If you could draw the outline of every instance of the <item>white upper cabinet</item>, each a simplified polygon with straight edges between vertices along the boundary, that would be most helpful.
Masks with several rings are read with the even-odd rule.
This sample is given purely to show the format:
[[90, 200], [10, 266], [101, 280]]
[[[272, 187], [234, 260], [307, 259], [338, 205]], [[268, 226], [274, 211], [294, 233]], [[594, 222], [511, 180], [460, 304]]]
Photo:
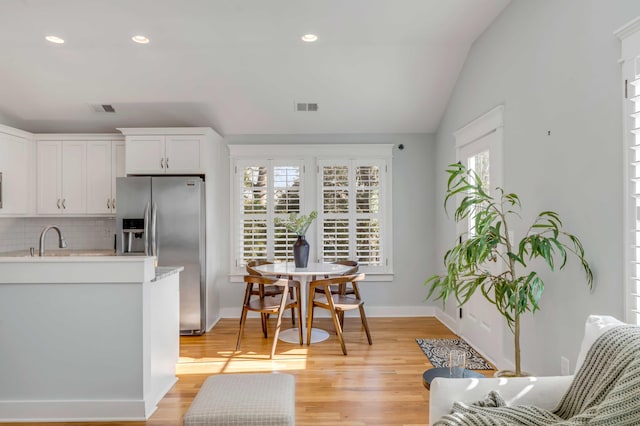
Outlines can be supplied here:
[[203, 172], [203, 168], [200, 161], [201, 155], [200, 146], [202, 142], [202, 136], [196, 135], [190, 135], [180, 136], [173, 135], [165, 137], [165, 167], [166, 173], [179, 173], [179, 174], [197, 171]]
[[119, 177], [126, 177], [125, 158], [125, 141], [112, 141], [112, 162], [111, 185], [112, 202], [111, 207], [111, 213], [116, 213], [116, 179]]
[[124, 176], [124, 141], [108, 140], [104, 137], [96, 140], [85, 140], [92, 135], [59, 135], [66, 140], [38, 140], [37, 145], [37, 198], [37, 213], [47, 215], [72, 214], [76, 215], [93, 214], [115, 214], [116, 205], [115, 182], [116, 177]]
[[186, 174], [206, 174], [206, 160], [205, 156], [207, 139], [213, 133], [211, 129], [205, 128], [162, 128], [158, 129], [148, 128], [124, 128], [119, 129], [126, 137], [125, 147], [126, 165], [126, 173], [130, 175]]
[[33, 142], [28, 137], [14, 134], [11, 128], [0, 126], [0, 215], [21, 215], [28, 214], [32, 204], [31, 199], [33, 195], [33, 182], [31, 178], [33, 147]]
[[37, 214], [79, 214], [86, 213], [87, 206], [86, 187], [86, 141], [58, 141], [37, 141]]
[[138, 174], [153, 173], [151, 174], [165, 173], [164, 164], [165, 150], [164, 137], [160, 136], [131, 136], [126, 139], [125, 157], [126, 171], [129, 174]]
[[87, 178], [87, 213], [94, 214], [115, 214], [116, 208], [116, 178], [125, 176], [124, 157], [124, 141], [87, 141]]

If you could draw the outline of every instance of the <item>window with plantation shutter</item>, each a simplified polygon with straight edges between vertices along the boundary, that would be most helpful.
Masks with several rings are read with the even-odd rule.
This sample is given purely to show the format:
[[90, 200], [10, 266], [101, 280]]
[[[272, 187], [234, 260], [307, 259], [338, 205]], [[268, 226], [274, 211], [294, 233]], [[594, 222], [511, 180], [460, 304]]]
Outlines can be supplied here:
[[385, 236], [384, 205], [385, 188], [384, 181], [387, 171], [387, 164], [385, 160], [327, 160], [319, 159], [318, 164], [320, 208], [318, 217], [320, 229], [321, 244], [319, 248], [319, 261], [330, 262], [341, 260], [357, 260], [365, 271], [386, 271], [387, 259], [385, 255]]
[[315, 210], [318, 215], [307, 231], [306, 237], [310, 245], [310, 262], [332, 262], [338, 260], [358, 260], [361, 272], [376, 275], [379, 280], [392, 280], [393, 269], [391, 192], [392, 144], [290, 144], [286, 145], [246, 144], [229, 144], [232, 177], [230, 215], [232, 228], [230, 270], [233, 276], [244, 274], [247, 261], [260, 259], [275, 262], [293, 262], [293, 245], [297, 236], [274, 222], [274, 218], [286, 219], [292, 213], [307, 215]]
[[277, 262], [291, 261], [291, 247], [297, 236], [289, 232], [282, 226], [275, 226], [274, 217], [284, 218], [291, 213], [299, 213], [303, 196], [302, 189], [303, 161], [243, 160], [237, 162], [234, 168], [237, 193], [236, 201], [239, 205], [238, 230], [234, 233], [237, 239], [236, 246], [236, 265], [241, 268], [250, 260], [269, 260]]
[[636, 19], [618, 30], [615, 34], [622, 40], [622, 78], [624, 86], [623, 119], [624, 135], [623, 139], [624, 171], [624, 232], [623, 245], [625, 262], [625, 292], [626, 310], [625, 323], [640, 324], [640, 17]]

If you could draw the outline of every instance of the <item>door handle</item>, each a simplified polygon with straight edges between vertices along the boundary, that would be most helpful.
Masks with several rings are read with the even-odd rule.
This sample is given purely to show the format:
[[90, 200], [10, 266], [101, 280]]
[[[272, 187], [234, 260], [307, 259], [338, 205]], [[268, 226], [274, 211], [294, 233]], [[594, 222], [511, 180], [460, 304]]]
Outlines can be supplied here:
[[157, 205], [153, 202], [151, 217], [151, 251], [152, 249], [151, 256], [158, 256], [156, 237], [157, 238], [156, 232], [157, 228]]
[[60, 209], [61, 209], [60, 199], [58, 197], [57, 202], [57, 208]]
[[164, 165], [164, 158], [161, 158], [160, 161], [160, 165], [162, 169], [163, 167], [163, 170], [165, 166]]
[[63, 198], [62, 201], [62, 208], [65, 209], [66, 209], [66, 204], [65, 206], [66, 199]]
[[108, 210], [109, 209], [111, 208], [110, 204], [110, 200], [108, 197], [106, 205]]
[[144, 214], [144, 250], [145, 256], [149, 256], [149, 241], [150, 237], [149, 232], [149, 210], [150, 204], [149, 202], [145, 205]]
[[114, 197], [112, 200], [112, 207], [115, 211], [116, 207], [116, 201]]
[[167, 157], [166, 156], [165, 161], [166, 169], [170, 168], [169, 167], [169, 158]]

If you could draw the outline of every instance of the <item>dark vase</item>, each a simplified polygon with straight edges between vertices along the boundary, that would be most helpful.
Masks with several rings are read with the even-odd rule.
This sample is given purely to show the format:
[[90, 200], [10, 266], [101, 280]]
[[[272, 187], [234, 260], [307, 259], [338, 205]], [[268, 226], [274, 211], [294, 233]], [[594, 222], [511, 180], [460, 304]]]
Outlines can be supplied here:
[[306, 240], [304, 235], [299, 235], [296, 241], [293, 245], [293, 249], [295, 265], [296, 268], [306, 268], [308, 263], [309, 251], [309, 245]]

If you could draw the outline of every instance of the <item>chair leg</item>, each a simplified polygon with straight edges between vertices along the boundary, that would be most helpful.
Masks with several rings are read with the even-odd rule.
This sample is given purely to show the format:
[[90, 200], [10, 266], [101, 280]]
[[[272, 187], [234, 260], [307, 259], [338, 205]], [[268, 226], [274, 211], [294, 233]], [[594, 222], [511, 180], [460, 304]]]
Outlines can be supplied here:
[[[295, 307], [292, 307], [291, 310], [291, 314], [292, 326], [294, 326], [294, 328], [296, 323], [295, 318]], [[295, 300], [295, 288], [293, 287], [292, 286], [289, 290], [290, 296], [293, 299], [291, 300]]]
[[307, 321], [307, 345], [310, 345], [311, 339], [312, 323], [313, 325], [314, 308], [315, 288], [313, 289], [310, 288], [308, 292], [309, 294], [308, 298]]
[[363, 326], [364, 326], [368, 341], [369, 345], [372, 345], [372, 339], [369, 328], [367, 320], [365, 313], [363, 304], [362, 303], [359, 307], [360, 314]]
[[302, 309], [301, 311], [303, 301], [301, 299], [301, 290], [298, 286], [297, 291], [297, 301], [298, 319], [298, 323], [299, 337], [300, 345], [303, 345], [303, 329], [302, 324], [303, 326], [302, 320], [303, 322], [302, 315]]
[[264, 338], [268, 338], [267, 321], [268, 323], [268, 314], [264, 313], [261, 313], [261, 317], [262, 329], [264, 337]]
[[333, 300], [333, 298], [330, 286], [325, 286], [325, 294], [331, 315], [339, 342], [341, 346], [343, 354], [347, 356], [347, 351], [342, 332], [342, 327], [339, 320], [337, 310]]
[[278, 312], [277, 317], [276, 327], [275, 329], [271, 352], [270, 356], [271, 360], [274, 357], [280, 330], [282, 322], [283, 313], [284, 313], [287, 301], [288, 292], [283, 292], [282, 298]]
[[240, 351], [241, 341], [244, 330], [247, 315], [247, 311], [243, 306], [243, 309], [240, 320], [240, 326], [237, 341], [236, 347], [236, 351]]
[[[245, 305], [248, 304], [250, 298], [253, 285], [252, 283], [247, 283], [245, 290], [245, 293], [243, 301], [244, 304], [242, 310], [243, 312], [244, 310], [244, 305]], [[242, 313], [241, 311], [240, 324], [242, 321]]]
[[[333, 300], [329, 294], [328, 296], [331, 315], [339, 342], [341, 346], [343, 354], [347, 356], [347, 351], [342, 332], [342, 327], [340, 323], [336, 309], [333, 303]], [[326, 291], [330, 294], [330, 289]]]

